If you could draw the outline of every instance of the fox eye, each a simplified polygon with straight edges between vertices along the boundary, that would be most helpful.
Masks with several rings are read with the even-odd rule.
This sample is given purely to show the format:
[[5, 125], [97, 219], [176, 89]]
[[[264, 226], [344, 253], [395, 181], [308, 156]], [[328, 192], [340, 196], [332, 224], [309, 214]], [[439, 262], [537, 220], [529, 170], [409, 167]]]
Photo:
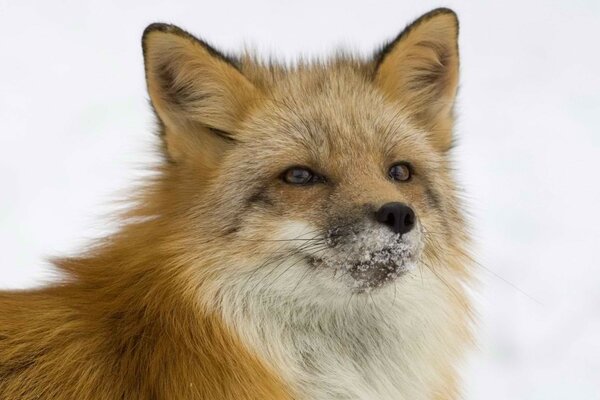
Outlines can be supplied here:
[[390, 178], [396, 181], [407, 181], [412, 177], [412, 172], [409, 164], [405, 162], [401, 162], [395, 164], [391, 166], [388, 172]]
[[322, 182], [324, 179], [320, 176], [316, 174], [309, 169], [304, 167], [291, 167], [284, 172], [282, 176], [283, 181], [289, 184], [298, 185], [307, 185], [315, 183]]

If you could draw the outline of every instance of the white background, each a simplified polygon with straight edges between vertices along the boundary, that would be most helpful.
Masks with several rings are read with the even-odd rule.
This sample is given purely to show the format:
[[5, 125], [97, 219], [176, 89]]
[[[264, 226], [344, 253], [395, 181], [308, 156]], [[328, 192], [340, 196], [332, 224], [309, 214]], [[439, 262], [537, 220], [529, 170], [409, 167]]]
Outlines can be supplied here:
[[480, 313], [480, 345], [464, 368], [467, 399], [600, 399], [600, 211], [600, 121], [600, 1], [517, 1], [485, 2], [449, 1], [442, 4], [430, 1], [357, 2], [343, 1], [186, 1], [86, 2], [0, 1], [0, 288], [30, 287], [51, 278], [47, 256], [71, 254], [110, 227], [107, 216], [127, 188], [144, 174], [144, 166], [153, 160], [153, 120], [145, 94], [140, 37], [145, 25], [155, 21], [176, 23], [226, 51], [240, 50], [245, 45], [289, 60], [298, 55], [322, 55], [335, 48], [347, 47], [366, 54], [394, 36], [411, 20], [440, 4], [456, 9], [461, 21], [462, 84], [460, 89], [457, 158], [458, 175], [466, 190], [476, 234], [481, 279], [478, 298]]

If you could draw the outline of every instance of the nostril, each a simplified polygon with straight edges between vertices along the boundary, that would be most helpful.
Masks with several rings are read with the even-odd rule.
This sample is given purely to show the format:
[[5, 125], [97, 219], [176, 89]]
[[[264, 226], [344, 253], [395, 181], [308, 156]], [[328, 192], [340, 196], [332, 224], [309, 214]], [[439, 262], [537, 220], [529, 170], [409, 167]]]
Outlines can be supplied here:
[[391, 228], [395, 233], [402, 234], [410, 231], [414, 227], [416, 218], [413, 210], [408, 206], [402, 203], [394, 202], [385, 204], [377, 211], [376, 216], [377, 221], [381, 222]]
[[389, 226], [394, 226], [395, 224], [395, 219], [394, 215], [390, 213], [389, 215], [388, 213], [387, 220], [386, 218], [385, 223]]

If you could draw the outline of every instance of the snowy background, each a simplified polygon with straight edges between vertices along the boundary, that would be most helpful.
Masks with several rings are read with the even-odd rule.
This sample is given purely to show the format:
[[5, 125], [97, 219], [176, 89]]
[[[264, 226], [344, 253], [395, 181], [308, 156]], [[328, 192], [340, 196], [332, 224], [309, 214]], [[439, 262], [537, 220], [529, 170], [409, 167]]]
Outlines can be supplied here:
[[600, 1], [508, 1], [496, 2], [368, 1], [190, 1], [166, 2], [150, 1], [90, 2], [78, 1], [42, 2], [0, 0], [0, 288], [26, 288], [52, 278], [46, 260], [47, 256], [72, 253], [110, 227], [106, 218], [125, 189], [142, 176], [145, 165], [152, 161], [153, 125], [144, 83], [140, 37], [145, 25], [155, 21], [176, 23], [224, 50], [237, 51], [245, 45], [289, 60], [298, 55], [320, 55], [344, 46], [367, 54], [422, 13], [441, 5], [455, 8], [461, 20], [462, 85], [460, 90], [457, 158], [460, 180], [466, 187], [476, 233], [482, 283], [477, 297], [481, 315], [479, 347], [465, 368], [467, 399], [600, 399], [600, 183]]

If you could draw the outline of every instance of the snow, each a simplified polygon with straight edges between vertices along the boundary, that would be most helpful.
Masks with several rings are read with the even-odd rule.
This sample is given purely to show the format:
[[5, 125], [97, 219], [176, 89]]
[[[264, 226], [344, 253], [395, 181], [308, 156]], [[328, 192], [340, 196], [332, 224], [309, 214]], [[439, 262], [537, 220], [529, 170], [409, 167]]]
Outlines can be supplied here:
[[353, 225], [344, 229], [337, 228], [330, 231], [325, 241], [328, 246], [317, 253], [318, 265], [334, 271], [334, 276], [338, 276], [348, 281], [352, 287], [366, 291], [376, 287], [380, 287], [389, 282], [394, 280], [404, 273], [414, 269], [422, 250], [422, 244], [420, 228], [415, 228], [411, 232], [401, 235], [392, 232], [388, 227], [373, 223]]
[[[600, 243], [599, 183], [600, 157], [600, 56], [600, 5], [599, 1], [539, 2], [532, 1], [474, 2], [448, 0], [443, 4], [456, 9], [461, 20], [462, 80], [459, 103], [457, 169], [471, 209], [482, 283], [477, 296], [481, 316], [479, 346], [465, 367], [467, 399], [600, 399], [600, 265], [597, 248]], [[319, 55], [343, 46], [365, 53], [395, 35], [408, 21], [440, 4], [429, 0], [398, 2], [331, 1], [173, 2], [41, 2], [0, 0], [0, 244], [0, 287], [28, 287], [50, 278], [46, 256], [76, 252], [88, 239], [112, 229], [105, 216], [117, 206], [110, 203], [145, 173], [143, 168], [152, 158], [153, 124], [145, 92], [140, 44], [140, 33], [150, 21], [174, 22], [226, 50], [240, 49], [242, 42], [290, 60], [297, 54]]]
[[392, 232], [388, 227], [373, 223], [353, 225], [350, 229], [335, 228], [329, 232], [325, 241], [328, 246], [315, 254], [316, 264], [334, 271], [334, 275], [349, 282], [351, 287], [365, 291], [382, 286], [394, 280], [404, 273], [414, 269], [422, 251], [421, 228], [415, 228], [410, 232], [400, 235]]

